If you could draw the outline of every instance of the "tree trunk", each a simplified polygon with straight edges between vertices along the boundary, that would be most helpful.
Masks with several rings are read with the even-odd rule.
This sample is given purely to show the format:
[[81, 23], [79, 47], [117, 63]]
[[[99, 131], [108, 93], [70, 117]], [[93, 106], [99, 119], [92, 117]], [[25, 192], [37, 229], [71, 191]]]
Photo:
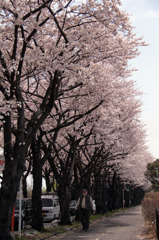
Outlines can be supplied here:
[[21, 181], [20, 180], [20, 177], [16, 178], [16, 179], [13, 177], [9, 180], [9, 176], [6, 175], [6, 179], [7, 177], [9, 181], [13, 181], [11, 182], [13, 183], [8, 183], [7, 185], [2, 183], [0, 198], [0, 239], [2, 240], [12, 239], [11, 235], [10, 234], [11, 218], [13, 210], [13, 208], [16, 198], [18, 186], [17, 182]]
[[101, 203], [102, 194], [101, 190], [100, 185], [98, 185], [99, 187], [98, 189], [96, 185], [95, 191], [95, 195], [94, 193], [95, 198], [96, 208], [96, 213], [101, 213], [102, 211], [102, 201]]
[[50, 173], [46, 168], [45, 170], [45, 174], [46, 188], [46, 192], [51, 192], [51, 186], [50, 177]]
[[27, 180], [26, 182], [27, 177], [23, 175], [22, 182], [22, 183], [23, 197], [26, 198], [28, 197], [27, 188]]
[[102, 206], [101, 209], [101, 213], [106, 213], [108, 210], [108, 205], [107, 207], [108, 201], [108, 197], [106, 187], [104, 183], [102, 189], [102, 193], [101, 206]]
[[71, 188], [67, 186], [64, 186], [64, 189], [60, 188], [59, 190], [60, 204], [61, 215], [60, 224], [66, 225], [70, 225], [71, 223], [69, 208], [69, 204], [71, 199]]
[[32, 200], [32, 228], [38, 230], [38, 231], [42, 231], [43, 230], [43, 226], [42, 209], [41, 197], [42, 179], [42, 167], [40, 153], [40, 149], [38, 152], [36, 147], [33, 143], [32, 145], [33, 155], [34, 158], [33, 163], [33, 183]]
[[25, 168], [25, 148], [24, 150], [19, 148], [18, 150], [18, 147], [16, 153], [17, 155], [11, 160], [6, 154], [5, 159], [6, 163], [3, 177], [2, 184], [0, 191], [0, 239], [3, 240], [8, 240], [12, 239], [10, 232], [11, 222], [12, 213], [16, 198], [19, 187], [20, 182], [23, 172]]

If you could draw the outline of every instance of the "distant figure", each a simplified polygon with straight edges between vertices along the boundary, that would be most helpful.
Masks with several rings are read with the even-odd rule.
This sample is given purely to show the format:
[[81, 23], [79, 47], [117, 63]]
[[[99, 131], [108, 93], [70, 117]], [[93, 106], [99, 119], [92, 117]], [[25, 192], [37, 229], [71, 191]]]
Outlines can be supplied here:
[[75, 210], [79, 210], [80, 211], [81, 221], [83, 228], [83, 230], [87, 231], [89, 227], [90, 216], [90, 212], [92, 211], [95, 212], [95, 207], [93, 203], [92, 198], [91, 196], [86, 193], [88, 193], [87, 189], [83, 189], [83, 193], [79, 198], [76, 205]]

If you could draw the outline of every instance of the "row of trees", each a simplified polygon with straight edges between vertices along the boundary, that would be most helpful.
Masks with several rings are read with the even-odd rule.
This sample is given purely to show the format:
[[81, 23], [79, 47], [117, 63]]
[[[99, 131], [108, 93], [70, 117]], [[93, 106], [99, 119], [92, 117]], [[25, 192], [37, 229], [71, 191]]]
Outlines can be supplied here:
[[145, 173], [146, 178], [150, 181], [152, 185], [151, 186], [151, 190], [155, 191], [153, 192], [158, 192], [159, 190], [159, 159], [156, 159], [156, 160], [150, 163], [148, 163], [146, 172]]
[[89, 0], [85, 3], [80, 3], [70, 0], [61, 1], [43, 0], [16, 0], [12, 1], [4, 0], [0, 5], [0, 110], [0, 133], [3, 140], [2, 146], [4, 150], [5, 164], [0, 191], [0, 239], [11, 239], [10, 230], [11, 217], [21, 177], [25, 180], [30, 170], [34, 179], [32, 196], [33, 204], [33, 227], [39, 230], [43, 227], [41, 212], [41, 197], [42, 175], [44, 174], [49, 189], [50, 178], [55, 178], [58, 185], [61, 209], [61, 222], [65, 224], [69, 221], [68, 207], [71, 196], [71, 189], [73, 185], [79, 192], [82, 187], [94, 186], [98, 191], [98, 186], [102, 184], [111, 184], [116, 175], [122, 179], [138, 180], [141, 186], [145, 184], [144, 172], [146, 164], [152, 160], [145, 145], [145, 132], [139, 117], [141, 105], [139, 98], [140, 93], [130, 78], [132, 70], [128, 65], [128, 60], [135, 58], [139, 53], [137, 48], [146, 44], [134, 35], [127, 14], [120, 10], [120, 0], [103, 1]]

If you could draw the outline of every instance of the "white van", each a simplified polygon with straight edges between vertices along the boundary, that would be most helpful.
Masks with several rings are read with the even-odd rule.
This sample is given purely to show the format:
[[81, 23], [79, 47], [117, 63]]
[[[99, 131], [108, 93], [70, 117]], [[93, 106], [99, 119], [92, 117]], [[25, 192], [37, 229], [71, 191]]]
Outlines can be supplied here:
[[52, 220], [60, 218], [60, 209], [59, 200], [58, 196], [50, 195], [44, 195], [41, 197], [42, 203], [42, 209], [43, 221], [46, 222], [51, 222]]

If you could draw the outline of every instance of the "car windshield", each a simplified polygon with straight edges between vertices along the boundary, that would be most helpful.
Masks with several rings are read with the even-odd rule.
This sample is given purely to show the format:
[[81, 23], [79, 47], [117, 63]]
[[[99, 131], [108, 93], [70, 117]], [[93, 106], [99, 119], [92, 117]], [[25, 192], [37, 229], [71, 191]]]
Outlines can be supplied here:
[[48, 198], [44, 198], [40, 199], [42, 200], [42, 206], [45, 207], [52, 207], [53, 205], [53, 200]]
[[[19, 210], [19, 200], [16, 200], [15, 205], [15, 210]], [[25, 209], [25, 202], [26, 201], [22, 200], [22, 209]]]

